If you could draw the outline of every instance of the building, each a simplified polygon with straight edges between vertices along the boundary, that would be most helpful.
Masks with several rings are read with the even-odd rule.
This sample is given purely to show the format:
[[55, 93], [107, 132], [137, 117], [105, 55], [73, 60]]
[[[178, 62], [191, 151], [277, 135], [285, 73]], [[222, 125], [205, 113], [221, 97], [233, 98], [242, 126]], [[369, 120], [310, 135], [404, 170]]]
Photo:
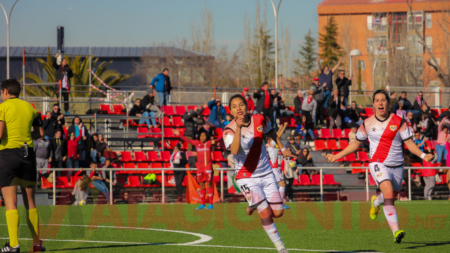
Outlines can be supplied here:
[[[438, 23], [448, 23], [450, 20], [443, 10], [450, 11], [450, 0], [413, 0], [411, 6], [412, 13], [405, 0], [324, 0], [318, 5], [317, 10], [319, 17], [319, 33], [324, 33], [324, 27], [331, 16], [335, 18], [339, 28], [339, 36], [338, 41], [346, 55], [345, 65], [348, 69], [348, 53], [353, 49], [359, 49], [363, 55], [353, 58], [353, 80], [356, 80], [359, 63], [361, 68], [361, 74], [362, 90], [375, 90], [388, 85], [393, 86], [416, 86], [423, 87], [443, 85], [437, 76], [437, 72], [426, 61], [431, 58], [424, 46], [430, 48], [436, 59], [436, 64], [440, 64], [448, 70], [450, 61], [448, 55], [450, 48], [449, 44], [445, 39], [445, 34]], [[421, 44], [422, 39], [417, 35], [415, 25], [419, 34], [425, 38], [425, 45]], [[374, 84], [373, 80], [373, 67], [376, 61]]]
[[[117, 71], [122, 74], [128, 74], [132, 77], [120, 84], [120, 86], [137, 86], [148, 85], [152, 78], [162, 71], [165, 67], [169, 68], [172, 85], [203, 86], [208, 80], [208, 75], [211, 62], [215, 58], [211, 56], [174, 47], [92, 47], [91, 51], [94, 58], [99, 58], [97, 63], [113, 61], [108, 68]], [[44, 72], [40, 64], [35, 59], [40, 58], [46, 60], [49, 48], [53, 57], [57, 52], [56, 47], [10, 47], [10, 78], [22, 79], [22, 52], [25, 48], [26, 56], [26, 71], [35, 73], [40, 76], [45, 76]], [[65, 47], [65, 54], [73, 58], [78, 55], [84, 58], [89, 54], [89, 47]], [[6, 47], [0, 47], [0, 80], [6, 79]], [[141, 74], [137, 73], [136, 66], [144, 61], [146, 63], [141, 65]], [[95, 65], [91, 68], [95, 69]]]

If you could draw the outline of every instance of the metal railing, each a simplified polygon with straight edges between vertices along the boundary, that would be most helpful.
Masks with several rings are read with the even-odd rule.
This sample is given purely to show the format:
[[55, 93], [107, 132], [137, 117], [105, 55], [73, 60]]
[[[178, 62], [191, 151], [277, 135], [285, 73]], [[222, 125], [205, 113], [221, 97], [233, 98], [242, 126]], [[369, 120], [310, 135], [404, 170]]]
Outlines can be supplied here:
[[[162, 198], [161, 203], [165, 205], [165, 171], [196, 171], [196, 168], [152, 168], [150, 169], [156, 171], [161, 171], [162, 180], [161, 181], [161, 186]], [[57, 192], [56, 183], [56, 171], [78, 171], [81, 169], [55, 168], [44, 168], [36, 170], [40, 171], [51, 171], [53, 176], [52, 188], [53, 198], [53, 205], [56, 205], [56, 196]], [[302, 169], [312, 169], [316, 170], [319, 169], [320, 175], [320, 182], [319, 186], [320, 194], [320, 201], [323, 201], [324, 193], [323, 174], [323, 170], [342, 170], [344, 167], [302, 167]], [[408, 200], [411, 201], [412, 194], [411, 189], [411, 170], [422, 169], [450, 169], [450, 167], [404, 167], [405, 170], [408, 170]], [[148, 171], [150, 168], [135, 168], [131, 169], [119, 168], [110, 168], [104, 169], [100, 168], [96, 168], [96, 170], [101, 171], [108, 171], [109, 175], [109, 179], [112, 183], [113, 177], [113, 171], [124, 171], [128, 170], [137, 171]], [[224, 171], [234, 171], [234, 169], [228, 168], [218, 168], [214, 170], [220, 171], [220, 198], [221, 202], [224, 202]], [[352, 169], [366, 169], [365, 174], [365, 181], [366, 201], [369, 201], [369, 169], [366, 167], [352, 167]], [[113, 187], [111, 182], [109, 188], [110, 199], [113, 200]], [[84, 171], [91, 171], [87, 167]], [[72, 188], [76, 185], [71, 185]], [[112, 205], [112, 200], [109, 204]]]

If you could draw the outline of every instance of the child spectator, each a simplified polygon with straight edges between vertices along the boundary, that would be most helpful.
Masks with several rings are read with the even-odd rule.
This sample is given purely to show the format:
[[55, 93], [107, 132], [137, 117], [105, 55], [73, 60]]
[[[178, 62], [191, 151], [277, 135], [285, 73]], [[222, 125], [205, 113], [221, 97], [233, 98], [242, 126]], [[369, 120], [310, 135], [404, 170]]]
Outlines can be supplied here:
[[223, 124], [224, 124], [224, 127], [229, 124], [232, 120], [232, 116], [230, 115], [226, 115], [226, 119]]
[[421, 130], [421, 134], [424, 135], [424, 140], [428, 140], [433, 138], [434, 134], [434, 127], [435, 125], [433, 119], [431, 119], [431, 115], [426, 113], [424, 113], [423, 115], [422, 113]]
[[310, 135], [312, 139], [315, 139], [315, 137], [312, 127], [313, 129], [313, 126], [311, 122], [309, 121], [305, 115], [302, 115], [300, 124], [297, 125], [297, 131], [303, 138], [305, 146], [307, 142], [306, 138], [308, 133]]
[[[78, 205], [84, 201], [85, 204], [87, 202], [87, 198], [89, 194], [90, 190], [90, 186], [91, 180], [87, 175], [83, 175], [75, 184], [72, 193], [75, 199], [74, 205]], [[77, 176], [83, 171], [82, 169], [76, 173], [75, 176]]]
[[406, 110], [403, 109], [404, 101], [402, 100], [401, 99], [398, 103], [398, 108], [396, 112], [396, 115], [402, 118], [403, 119], [407, 118], [407, 115]]
[[[104, 164], [106, 160], [104, 152], [105, 152], [105, 150], [109, 149], [109, 147], [107, 143], [105, 138], [103, 138], [103, 134], [98, 134], [98, 141], [96, 145], [97, 154], [97, 158], [99, 158], [100, 163], [103, 164]], [[108, 158], [110, 158], [109, 155]]]
[[439, 124], [438, 128], [437, 143], [435, 150], [436, 148], [438, 158], [437, 159], [437, 163], [441, 163], [443, 157], [446, 157], [448, 154], [445, 147], [446, 143], [446, 140], [449, 135], [450, 121], [448, 117], [444, 117]]

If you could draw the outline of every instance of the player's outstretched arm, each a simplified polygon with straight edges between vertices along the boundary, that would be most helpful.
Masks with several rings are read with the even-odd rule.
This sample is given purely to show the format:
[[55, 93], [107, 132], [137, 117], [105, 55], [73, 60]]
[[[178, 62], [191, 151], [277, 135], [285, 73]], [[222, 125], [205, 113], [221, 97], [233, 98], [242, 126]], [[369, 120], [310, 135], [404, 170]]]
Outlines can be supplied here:
[[344, 150], [335, 155], [329, 154], [325, 157], [327, 158], [329, 162], [334, 162], [348, 155], [349, 154], [354, 152], [361, 146], [362, 142], [361, 142], [357, 140], [351, 142]]
[[281, 151], [284, 157], [286, 158], [290, 157], [294, 158], [298, 158], [296, 156], [292, 154], [289, 148], [286, 149], [283, 144], [282, 144], [280, 139], [275, 131], [272, 131], [267, 134], [268, 138], [269, 137], [277, 143], [278, 147]]
[[428, 162], [430, 162], [434, 157], [434, 155], [432, 154], [427, 154], [423, 157], [422, 158], [422, 154], [424, 154], [419, 148], [412, 140], [413, 139], [409, 139], [405, 141], [404, 142], [410, 152]]

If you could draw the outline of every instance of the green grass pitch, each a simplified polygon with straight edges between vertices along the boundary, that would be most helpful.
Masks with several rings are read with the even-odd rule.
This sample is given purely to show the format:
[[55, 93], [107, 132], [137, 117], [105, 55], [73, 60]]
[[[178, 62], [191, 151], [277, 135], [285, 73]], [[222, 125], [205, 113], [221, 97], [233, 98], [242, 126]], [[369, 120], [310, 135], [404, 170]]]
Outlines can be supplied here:
[[[214, 204], [214, 210], [194, 210], [198, 205], [179, 204], [121, 205], [108, 206], [104, 205], [72, 206], [38, 206], [41, 222], [41, 234], [47, 238], [45, 245], [48, 251], [67, 252], [242, 252], [277, 252], [263, 229], [256, 211], [253, 216], [245, 216], [246, 202], [238, 204]], [[275, 220], [282, 239], [290, 252], [418, 252], [450, 252], [450, 201], [415, 201], [411, 202], [396, 202], [397, 211], [399, 215], [400, 227], [405, 230], [406, 236], [401, 244], [394, 244], [392, 233], [388, 228], [382, 209], [376, 221], [370, 221], [369, 216], [370, 203], [366, 202], [309, 202], [289, 203], [292, 209], [286, 210], [283, 217]], [[20, 243], [22, 252], [26, 252], [31, 244], [31, 236], [27, 227], [23, 206], [19, 210], [20, 216]], [[2, 247], [8, 236], [5, 217], [5, 207], [0, 207], [0, 242]]]

